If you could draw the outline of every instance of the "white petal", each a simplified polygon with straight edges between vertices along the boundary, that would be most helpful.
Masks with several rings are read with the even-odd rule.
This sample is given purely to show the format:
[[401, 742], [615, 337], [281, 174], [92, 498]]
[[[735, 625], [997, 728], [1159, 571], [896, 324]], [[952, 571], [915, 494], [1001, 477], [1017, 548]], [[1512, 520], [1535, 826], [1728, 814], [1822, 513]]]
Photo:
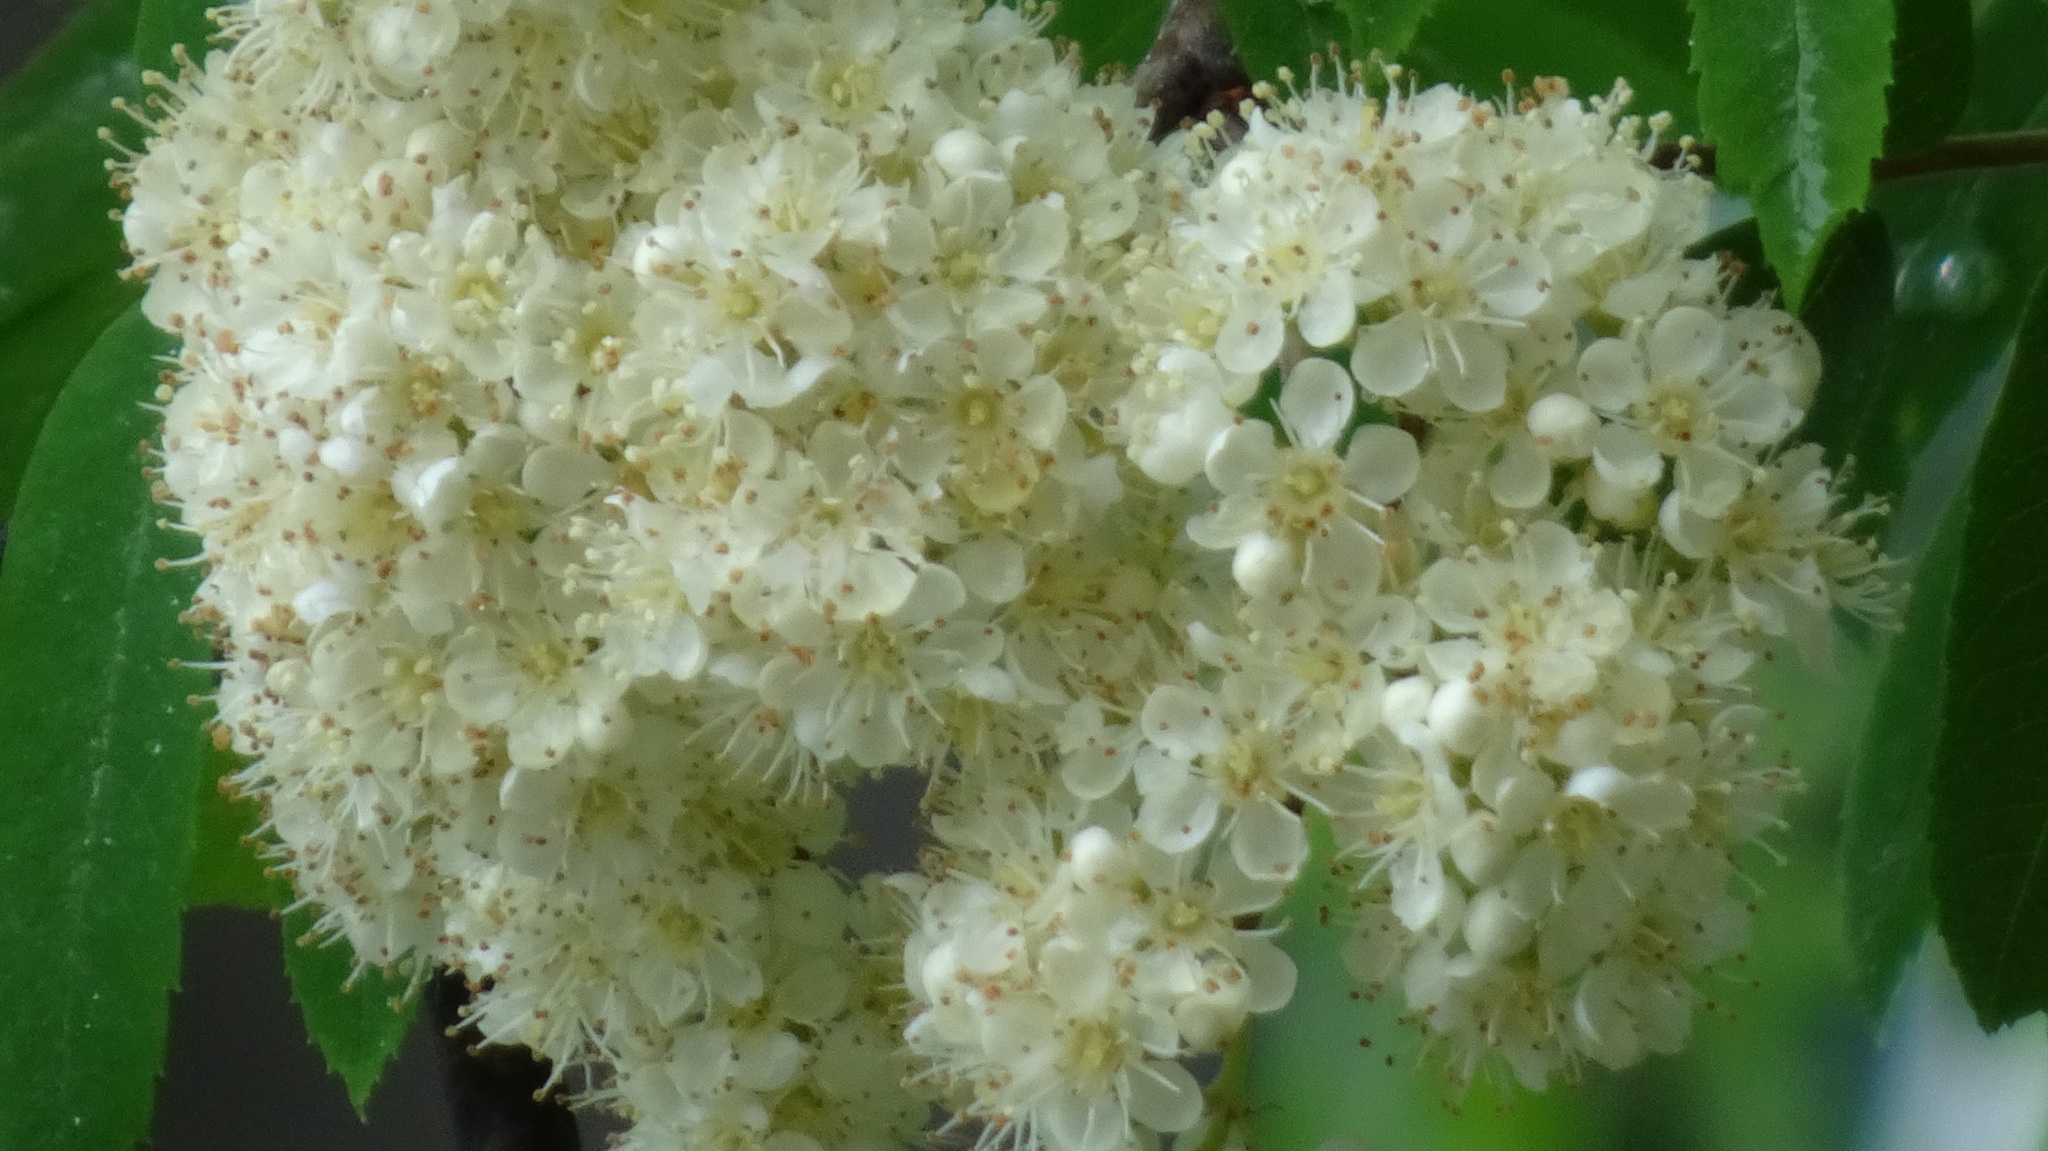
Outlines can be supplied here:
[[1536, 400], [1527, 412], [1526, 423], [1538, 449], [1554, 460], [1581, 459], [1590, 452], [1592, 436], [1599, 422], [1587, 403], [1577, 397], [1562, 393], [1550, 393]]
[[1380, 544], [1363, 526], [1348, 518], [1336, 518], [1329, 522], [1326, 534], [1308, 541], [1304, 580], [1336, 603], [1348, 603], [1377, 591], [1380, 582], [1382, 554]]
[[1687, 446], [1677, 458], [1674, 470], [1674, 488], [1684, 498], [1689, 509], [1703, 516], [1718, 518], [1741, 496], [1749, 478], [1749, 469], [1742, 461], [1716, 446]]
[[1306, 832], [1299, 819], [1274, 799], [1264, 796], [1240, 807], [1231, 836], [1231, 849], [1234, 860], [1247, 876], [1289, 879], [1294, 877], [1308, 857], [1309, 845]]
[[1445, 906], [1447, 879], [1436, 854], [1416, 846], [1408, 849], [1406, 856], [1391, 868], [1392, 890], [1391, 906], [1396, 916], [1410, 931], [1421, 932], [1431, 925]]
[[1490, 329], [1476, 324], [1459, 324], [1454, 327], [1451, 338], [1454, 346], [1452, 355], [1439, 362], [1440, 384], [1445, 396], [1463, 410], [1476, 413], [1490, 411], [1500, 406], [1506, 398], [1508, 353], [1500, 336]]
[[1250, 374], [1261, 373], [1273, 364], [1281, 349], [1285, 334], [1284, 316], [1277, 301], [1267, 296], [1246, 294], [1235, 301], [1217, 337], [1215, 348], [1217, 361], [1226, 371]]
[[1312, 346], [1319, 348], [1333, 346], [1351, 334], [1356, 321], [1358, 304], [1353, 295], [1350, 275], [1347, 269], [1338, 268], [1330, 271], [1311, 291], [1310, 295], [1302, 303], [1297, 314], [1297, 327], [1303, 339]]
[[1427, 724], [1446, 749], [1463, 754], [1472, 754], [1480, 749], [1491, 727], [1490, 718], [1483, 704], [1479, 702], [1472, 684], [1463, 678], [1442, 683], [1433, 695], [1428, 709]]
[[1700, 381], [1716, 373], [1723, 361], [1723, 336], [1725, 321], [1700, 308], [1678, 307], [1663, 314], [1653, 326], [1645, 342], [1651, 376], [1660, 380], [1683, 382]]
[[1040, 950], [1039, 965], [1041, 985], [1063, 1012], [1072, 1015], [1084, 1015], [1097, 1011], [1114, 987], [1114, 969], [1107, 953], [1089, 946], [1073, 935], [1052, 939]]
[[1521, 509], [1533, 507], [1542, 502], [1549, 492], [1552, 480], [1550, 463], [1537, 451], [1535, 444], [1526, 438], [1514, 437], [1505, 444], [1499, 460], [1487, 472], [1488, 491], [1496, 501], [1506, 508]]
[[1215, 791], [1200, 779], [1187, 775], [1173, 787], [1147, 794], [1143, 799], [1135, 825], [1141, 835], [1159, 849], [1173, 855], [1183, 854], [1204, 842], [1215, 824], [1219, 810], [1219, 798]]
[[910, 626], [925, 626], [954, 615], [966, 604], [967, 590], [961, 578], [945, 565], [927, 562], [917, 569], [911, 586], [903, 601], [892, 614], [892, 619]]
[[1596, 341], [1581, 353], [1578, 367], [1579, 391], [1592, 406], [1609, 414], [1618, 414], [1625, 411], [1646, 391], [1648, 384], [1646, 372], [1630, 342], [1609, 338]]
[[1040, 199], [1017, 208], [1011, 217], [1008, 231], [992, 258], [993, 266], [1003, 274], [1017, 280], [1031, 282], [1043, 279], [1066, 255], [1069, 235], [1067, 213], [1052, 199]]
[[1204, 474], [1219, 491], [1227, 495], [1253, 488], [1274, 471], [1279, 454], [1271, 426], [1260, 420], [1247, 420], [1228, 427], [1217, 435], [1209, 446], [1203, 466]]
[[1247, 1008], [1256, 1014], [1280, 1009], [1290, 1002], [1296, 986], [1298, 975], [1295, 963], [1287, 953], [1262, 936], [1246, 934], [1238, 936], [1235, 947], [1239, 961], [1250, 976], [1253, 986], [1247, 1001]]
[[1534, 925], [1518, 913], [1498, 887], [1488, 887], [1478, 892], [1468, 904], [1462, 930], [1467, 943], [1476, 956], [1493, 961], [1505, 959], [1522, 950], [1534, 936]]
[[1225, 735], [1221, 719], [1215, 712], [1215, 701], [1209, 693], [1198, 688], [1174, 684], [1167, 684], [1155, 688], [1147, 699], [1141, 714], [1142, 731], [1146, 739], [1171, 754], [1187, 759], [1221, 750]]
[[1171, 1133], [1187, 1131], [1200, 1120], [1203, 1109], [1202, 1091], [1189, 1071], [1178, 1062], [1148, 1061], [1130, 1074], [1128, 1104], [1132, 1119], [1158, 1132]]
[[1278, 397], [1278, 412], [1289, 436], [1297, 446], [1320, 449], [1333, 445], [1348, 425], [1356, 408], [1356, 391], [1349, 373], [1335, 361], [1313, 356], [1301, 360], [1289, 375]]
[[1494, 264], [1474, 280], [1473, 287], [1480, 299], [1494, 315], [1520, 319], [1536, 311], [1548, 299], [1550, 266], [1540, 251], [1530, 245], [1515, 244], [1488, 252], [1484, 258], [1475, 252], [1474, 260], [1490, 257]]
[[1101, 798], [1116, 789], [1130, 772], [1133, 757], [1131, 748], [1123, 742], [1100, 735], [1087, 744], [1068, 753], [1061, 758], [1060, 773], [1062, 783], [1078, 798], [1090, 801]]
[[562, 509], [574, 505], [599, 488], [608, 486], [613, 478], [611, 468], [598, 456], [568, 444], [549, 444], [538, 448], [526, 458], [520, 474], [520, 485], [527, 493], [551, 508]]
[[975, 596], [988, 604], [999, 605], [1012, 601], [1025, 590], [1028, 582], [1023, 549], [1016, 541], [1001, 537], [982, 537], [964, 542], [955, 549], [948, 562]]
[[1413, 486], [1420, 474], [1420, 454], [1414, 439], [1408, 432], [1394, 425], [1371, 423], [1360, 426], [1355, 432], [1347, 448], [1342, 479], [1346, 486], [1375, 504], [1388, 505], [1400, 498]]
[[1385, 320], [1361, 329], [1354, 346], [1350, 369], [1363, 389], [1377, 396], [1398, 397], [1413, 391], [1428, 374], [1431, 364], [1424, 317], [1415, 312], [1402, 312]]
[[1232, 558], [1232, 575], [1237, 584], [1246, 594], [1255, 598], [1271, 598], [1283, 595], [1295, 587], [1299, 577], [1294, 549], [1287, 543], [1256, 531], [1239, 540]]
[[944, 134], [931, 145], [931, 155], [943, 171], [952, 177], [983, 176], [1000, 178], [1005, 175], [1001, 152], [981, 134], [969, 128], [958, 128]]
[[1608, 483], [1625, 490], [1642, 491], [1651, 488], [1663, 477], [1664, 460], [1651, 437], [1634, 428], [1619, 424], [1606, 424], [1594, 436], [1592, 456], [1595, 468]]

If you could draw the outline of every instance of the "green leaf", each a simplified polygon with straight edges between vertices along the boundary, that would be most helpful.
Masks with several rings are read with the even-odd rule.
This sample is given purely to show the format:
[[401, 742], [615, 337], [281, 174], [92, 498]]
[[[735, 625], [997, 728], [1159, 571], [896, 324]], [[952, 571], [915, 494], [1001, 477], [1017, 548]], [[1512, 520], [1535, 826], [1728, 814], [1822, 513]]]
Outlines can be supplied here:
[[121, 140], [138, 141], [141, 129], [110, 106], [115, 97], [134, 99], [140, 92], [129, 53], [136, 14], [135, 3], [116, 0], [88, 7], [0, 99], [0, 323], [13, 319], [90, 273], [112, 273], [125, 263], [119, 226], [109, 215], [121, 206], [105, 168], [115, 151], [96, 134], [102, 126], [114, 125]]
[[1279, 68], [1286, 66], [1305, 79], [1313, 55], [1328, 58], [1331, 46], [1346, 50], [1351, 44], [1351, 25], [1334, 0], [1222, 0], [1221, 6], [1237, 50], [1249, 76], [1255, 81], [1274, 79]]
[[2048, 70], [2039, 69], [2035, 50], [2048, 30], [2048, 7], [2039, 0], [1992, 0], [1987, 4], [1979, 3], [1973, 53], [1973, 68], [1968, 85], [1970, 97], [1956, 130], [1963, 132], [1990, 132], [2040, 125], [2039, 107], [2048, 85]]
[[1337, 0], [1338, 6], [1350, 24], [1350, 49], [1361, 58], [1375, 50], [1390, 60], [1398, 60], [1414, 40], [1436, 0]]
[[1718, 175], [1729, 186], [1750, 196], [1767, 250], [1791, 304], [1796, 310], [1827, 235], [1846, 213], [1863, 205], [1870, 187], [1870, 163], [1882, 146], [1892, 33], [1890, 0], [1693, 0], [1693, 69], [1699, 76], [1700, 116], [1707, 138], [1717, 146]]
[[209, 39], [219, 29], [206, 14], [212, 5], [206, 0], [142, 0], [133, 33], [133, 58], [140, 67], [170, 72], [174, 67], [173, 45], [182, 44], [194, 62], [204, 62]]
[[1892, 640], [1845, 796], [1840, 865], [1845, 935], [1853, 957], [1859, 994], [1876, 1015], [1883, 1015], [1905, 964], [1916, 951], [1933, 911], [1929, 874], [1930, 783], [1942, 725], [1941, 695], [1948, 676], [1945, 655], [1968, 497], [1959, 494], [1925, 556], [1918, 563], [1902, 632]]
[[1081, 48], [1084, 67], [1091, 73], [1112, 65], [1134, 68], [1145, 55], [1156, 37], [1167, 8], [1167, 0], [1062, 0], [1047, 29], [1048, 35], [1070, 39]]
[[[1867, 401], [1871, 412], [1853, 424], [1854, 433], [1828, 447], [1856, 463], [1852, 478], [1860, 489], [1894, 499], [1892, 534], [1910, 553], [1924, 546], [1966, 475], [2036, 270], [2048, 264], [2048, 171], [2030, 167], [1880, 183], [1871, 196], [1892, 237], [1896, 270], [1892, 339], [1880, 387]], [[1975, 132], [2048, 127], [2048, 69], [1978, 68], [1959, 130]], [[2039, 0], [1996, 0], [1981, 14], [1975, 55], [1981, 62], [2012, 54], [2012, 46], [2048, 43], [2048, 7]]]
[[1890, 344], [1894, 278], [1893, 257], [1884, 220], [1878, 213], [1864, 211], [1851, 214], [1832, 235], [1816, 267], [1800, 317], [1822, 352], [1823, 378], [1798, 435], [1828, 447], [1827, 461], [1839, 470], [1849, 445], [1868, 437], [1872, 424], [1882, 417], [1882, 381]]
[[1896, 35], [1892, 46], [1892, 75], [1884, 149], [1887, 155], [1906, 155], [1929, 148], [1948, 135], [1960, 119], [1968, 98], [1973, 59], [1972, 15], [1969, 0], [1895, 0]]
[[90, 0], [23, 67], [0, 88], [0, 140], [14, 135], [46, 119], [73, 92], [73, 80], [82, 73], [99, 70], [110, 60], [128, 57], [139, 0]]
[[196, 773], [198, 788], [194, 851], [185, 896], [186, 906], [222, 906], [261, 911], [280, 905], [278, 885], [269, 877], [251, 842], [259, 821], [259, 811], [254, 803], [231, 801], [221, 788], [221, 780], [242, 766], [231, 752], [214, 748], [211, 738], [202, 732], [201, 769]]
[[1943, 937], [1977, 1019], [1988, 1030], [2048, 1006], [2048, 707], [2048, 543], [2048, 435], [2048, 276], [2033, 288], [2015, 345], [2012, 363], [1987, 429], [1973, 477], [1947, 655], [1945, 714], [1934, 778], [1931, 827], [1933, 888]]
[[0, 793], [7, 796], [6, 832], [0, 842], [0, 986], [7, 992], [7, 1021], [0, 1038], [0, 1147], [79, 1151], [113, 1151], [130, 1146], [146, 1131], [180, 953], [179, 920], [193, 831], [198, 716], [186, 699], [205, 682], [167, 667], [171, 658], [205, 659], [207, 649], [178, 618], [194, 587], [189, 568], [159, 570], [155, 562], [169, 548], [149, 493], [140, 444], [154, 434], [158, 418], [142, 405], [158, 381], [154, 358], [167, 342], [132, 309], [113, 325], [80, 364], [35, 447], [0, 569], [0, 713], [8, 717], [7, 755], [0, 759]]
[[[301, 1008], [309, 1037], [322, 1053], [330, 1070], [342, 1078], [352, 1105], [361, 1116], [373, 1088], [402, 1043], [417, 1006], [417, 996], [410, 995], [407, 981], [368, 967], [357, 973], [353, 954], [344, 941], [316, 941], [314, 916], [303, 907], [282, 916], [285, 965], [293, 997]], [[280, 884], [278, 900], [281, 905], [292, 897]]]
[[140, 286], [105, 273], [85, 275], [59, 294], [0, 327], [0, 517], [10, 509], [39, 430], [65, 381], [107, 325], [140, 295]]
[[1687, 72], [1687, 22], [1683, 0], [1521, 0], [1506, 5], [1493, 0], [1438, 0], [1420, 27], [1406, 57], [1425, 83], [1452, 82], [1486, 97], [1503, 93], [1502, 72], [1511, 69], [1522, 84], [1537, 76], [1562, 76], [1581, 95], [1605, 95], [1618, 77], [1626, 78], [1636, 94], [1634, 109], [1643, 112], [1670, 111], [1682, 129], [1696, 122], [1692, 82]]
[[1581, 1093], [1559, 1091], [1537, 1096], [1480, 1079], [1466, 1093], [1449, 1092], [1440, 1071], [1443, 1048], [1426, 1048], [1405, 1015], [1398, 986], [1368, 998], [1342, 963], [1341, 952], [1356, 923], [1353, 908], [1360, 861], [1332, 861], [1332, 841], [1326, 819], [1313, 810], [1306, 814], [1313, 856], [1284, 903], [1267, 920], [1287, 925], [1275, 940], [1296, 961], [1297, 990], [1286, 1008], [1253, 1019], [1243, 1104], [1245, 1145], [1260, 1151], [1314, 1151], [1338, 1137], [1359, 1146], [1417, 1151], [1579, 1151], [1600, 1144], [1599, 1118]]

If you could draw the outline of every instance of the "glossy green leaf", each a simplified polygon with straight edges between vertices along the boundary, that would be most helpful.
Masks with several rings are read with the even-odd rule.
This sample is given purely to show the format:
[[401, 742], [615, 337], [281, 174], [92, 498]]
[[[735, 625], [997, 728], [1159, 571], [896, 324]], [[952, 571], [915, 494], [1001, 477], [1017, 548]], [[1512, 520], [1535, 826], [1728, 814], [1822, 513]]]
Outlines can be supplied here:
[[1854, 961], [1859, 993], [1874, 1012], [1882, 1016], [1907, 961], [1916, 952], [1932, 913], [1928, 838], [1932, 772], [1942, 725], [1941, 693], [1947, 678], [1946, 651], [1968, 497], [1958, 496], [1933, 543], [1914, 569], [1913, 588], [1901, 631], [1892, 641], [1845, 795], [1840, 866], [1845, 933]]
[[1887, 155], [1904, 155], [1926, 149], [1942, 140], [1955, 127], [1967, 104], [1973, 59], [1972, 14], [1970, 0], [1895, 0], [1896, 34], [1892, 50], [1892, 83], [1888, 98], [1888, 119], [1884, 140]]
[[115, 126], [124, 141], [139, 141], [140, 128], [110, 105], [117, 96], [134, 100], [140, 91], [129, 53], [137, 10], [133, 2], [103, 2], [87, 8], [0, 99], [0, 324], [54, 296], [87, 274], [110, 274], [125, 263], [118, 224], [109, 217], [121, 204], [105, 168], [116, 152], [97, 136], [101, 126]]
[[1315, 1151], [1334, 1138], [1359, 1146], [1420, 1151], [1566, 1151], [1598, 1146], [1598, 1120], [1584, 1100], [1567, 1091], [1534, 1095], [1480, 1079], [1468, 1092], [1449, 1087], [1440, 1071], [1443, 1048], [1426, 1048], [1405, 1015], [1398, 987], [1368, 999], [1343, 964], [1340, 953], [1356, 922], [1352, 906], [1360, 862], [1330, 862], [1332, 842], [1326, 820], [1312, 810], [1307, 816], [1314, 855], [1284, 903], [1267, 920], [1287, 924], [1276, 940], [1296, 962], [1299, 976], [1295, 996], [1281, 1011], [1254, 1017], [1243, 1104], [1246, 1146], [1262, 1151]]
[[107, 273], [85, 276], [60, 293], [0, 327], [0, 517], [10, 509], [36, 437], [63, 384], [105, 327], [140, 295], [140, 286]]
[[7, 754], [0, 758], [0, 786], [9, 810], [0, 857], [0, 988], [7, 989], [7, 1022], [0, 1039], [0, 1147], [64, 1151], [115, 1151], [133, 1144], [146, 1129], [180, 954], [179, 920], [193, 831], [198, 714], [187, 701], [204, 678], [171, 670], [168, 660], [205, 658], [207, 649], [178, 617], [195, 585], [189, 568], [157, 569], [156, 560], [179, 544], [159, 530], [140, 445], [154, 434], [158, 417], [140, 405], [154, 389], [165, 340], [132, 309], [113, 325], [81, 363], [35, 446], [0, 571], [0, 713], [8, 716]]
[[1882, 148], [1892, 32], [1890, 0], [1693, 0], [1693, 68], [1699, 77], [1700, 118], [1707, 138], [1716, 145], [1719, 177], [1726, 185], [1750, 197], [1766, 248], [1792, 306], [1798, 306], [1828, 233], [1849, 212], [1862, 206], [1870, 188], [1870, 162]]
[[194, 62], [204, 62], [210, 36], [218, 29], [206, 14], [211, 5], [207, 0], [142, 0], [133, 35], [133, 58], [141, 68], [152, 68], [168, 72], [174, 67], [173, 45], [182, 44]]
[[258, 911], [278, 906], [280, 891], [250, 842], [261, 816], [255, 803], [231, 801], [220, 788], [222, 778], [240, 768], [240, 761], [232, 753], [214, 748], [210, 737], [202, 733], [201, 767], [197, 774], [195, 844], [185, 896], [187, 906], [224, 906]]
[[1890, 344], [1894, 279], [1893, 256], [1884, 219], [1875, 212], [1853, 213], [1832, 235], [1812, 277], [1801, 317], [1822, 353], [1823, 377], [1798, 435], [1828, 447], [1828, 462], [1839, 469], [1849, 445], [1869, 436], [1872, 423], [1882, 418], [1883, 376]]
[[0, 87], [0, 139], [10, 137], [47, 119], [73, 92], [73, 82], [80, 74], [100, 70], [109, 60], [128, 57], [140, 0], [90, 0], [17, 72]]
[[1423, 83], [1453, 82], [1484, 96], [1503, 95], [1502, 72], [1512, 69], [1521, 85], [1538, 76], [1562, 76], [1582, 95], [1605, 95], [1618, 77], [1627, 79], [1637, 96], [1632, 107], [1642, 113], [1670, 111], [1682, 130], [1695, 124], [1693, 85], [1687, 73], [1687, 22], [1683, 0], [1521, 0], [1507, 5], [1491, 0], [1437, 0], [1403, 59], [1417, 70]]
[[[1892, 333], [1884, 373], [1863, 417], [1824, 436], [1832, 454], [1855, 462], [1850, 477], [1857, 489], [1887, 498], [1894, 508], [1890, 535], [1908, 555], [1922, 549], [1965, 477], [2036, 270], [2048, 265], [2048, 170], [2021, 167], [1881, 183], [1873, 192], [1873, 205], [1884, 217], [1894, 250]], [[1979, 69], [1959, 130], [1975, 132], [2048, 127], [2048, 70], [2033, 68]], [[2014, 45], [2048, 43], [2048, 7], [2039, 0], [1997, 0], [1981, 15], [1976, 56], [1989, 61]]]
[[1347, 53], [1352, 45], [1350, 22], [1335, 0], [1221, 0], [1221, 5], [1239, 55], [1253, 81], [1272, 80], [1283, 66], [1306, 78], [1313, 55], [1328, 58], [1332, 46]]
[[1956, 130], [1960, 132], [2001, 131], [2023, 126], [2041, 126], [2036, 112], [2048, 83], [2048, 71], [2038, 67], [2037, 47], [2048, 30], [2048, 7], [2039, 0], [1992, 0], [1972, 6], [1977, 10], [1972, 69], [1968, 84], [1969, 101]]
[[1376, 50], [1389, 60], [1399, 60], [1414, 39], [1437, 0], [1338, 0], [1338, 5], [1350, 24], [1350, 48], [1356, 54], [1363, 55]]
[[1156, 37], [1168, 5], [1165, 0], [1062, 0], [1046, 32], [1072, 41], [1080, 47], [1084, 66], [1091, 75], [1101, 69], [1115, 65], [1133, 69], [1143, 58]]
[[1991, 419], [1974, 472], [1947, 653], [1945, 714], [1934, 778], [1931, 828], [1933, 887], [1942, 934], [1973, 1010], [1987, 1030], [2048, 1006], [2048, 707], [2048, 504], [2048, 349], [2048, 276], [2036, 283], [2017, 337], [2011, 367]]
[[[282, 916], [285, 965], [294, 1000], [299, 1004], [310, 1040], [321, 1051], [330, 1071], [342, 1078], [351, 1102], [360, 1116], [375, 1085], [401, 1045], [417, 1007], [417, 995], [408, 995], [407, 980], [391, 977], [372, 967], [356, 972], [352, 953], [344, 941], [315, 940], [313, 913], [302, 908]], [[279, 889], [279, 902], [289, 899], [289, 893]]]

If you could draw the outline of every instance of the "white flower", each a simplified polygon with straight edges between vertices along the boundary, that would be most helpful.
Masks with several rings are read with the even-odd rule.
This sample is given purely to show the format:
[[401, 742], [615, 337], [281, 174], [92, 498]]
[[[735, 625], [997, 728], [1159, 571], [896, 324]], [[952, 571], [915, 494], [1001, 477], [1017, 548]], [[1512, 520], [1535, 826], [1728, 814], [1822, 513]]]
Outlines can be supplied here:
[[[1852, 539], [1868, 509], [1833, 511], [1817, 452], [1784, 442], [1813, 385], [1812, 341], [1782, 312], [1729, 306], [1713, 264], [1683, 258], [1701, 223], [1702, 182], [1648, 165], [1641, 123], [1543, 80], [1512, 110], [1442, 87], [1369, 93], [1351, 73], [1284, 99], [1264, 87], [1237, 144], [1206, 127], [1156, 148], [1128, 86], [1086, 84], [1031, 10], [934, 0], [772, 0], [668, 6], [465, 0], [343, 5], [254, 0], [225, 9], [223, 47], [166, 84], [157, 139], [124, 166], [135, 267], [152, 272], [144, 313], [184, 341], [164, 403], [162, 491], [210, 565], [192, 609], [222, 652], [216, 735], [249, 759], [235, 786], [262, 805], [300, 898], [368, 964], [449, 965], [481, 986], [472, 1015], [486, 1042], [528, 1045], [629, 1122], [621, 1145], [814, 1151], [908, 1143], [938, 1103], [988, 1151], [1137, 1151], [1219, 1128], [1192, 1070], [1294, 994], [1294, 965], [1268, 934], [1237, 925], [1276, 906], [1311, 859], [1310, 820], [1325, 818], [1362, 873], [1351, 965], [1446, 1041], [1459, 1074], [1496, 1055], [1530, 1084], [1587, 1060], [1622, 1065], [1683, 1038], [1698, 970], [1740, 945], [1732, 849], [1771, 826], [1788, 776], [1757, 764], [1745, 678], [1761, 635], [1878, 603], [1881, 563]], [[920, 773], [934, 840], [921, 873], [848, 885], [828, 869], [858, 780], [892, 767]]]
[[1639, 657], [1630, 644], [1633, 618], [1623, 594], [1599, 582], [1591, 553], [1563, 526], [1539, 521], [1514, 538], [1505, 561], [1476, 553], [1438, 561], [1419, 580], [1418, 605], [1447, 636], [1425, 649], [1425, 662], [1441, 683], [1430, 705], [1429, 724], [1446, 746], [1468, 755], [1534, 721], [1537, 750], [1573, 766], [1598, 761], [1613, 743], [1650, 739], [1673, 706], [1660, 662]]
[[1276, 447], [1273, 428], [1259, 421], [1241, 421], [1218, 435], [1209, 449], [1204, 471], [1223, 497], [1189, 524], [1190, 537], [1207, 548], [1234, 548], [1233, 571], [1241, 588], [1253, 596], [1270, 597], [1289, 591], [1300, 580], [1339, 603], [1375, 592], [1379, 581], [1379, 538], [1364, 520], [1398, 499], [1413, 482], [1420, 466], [1414, 439], [1398, 428], [1372, 423], [1355, 428], [1345, 453], [1337, 452], [1338, 439], [1351, 429], [1356, 388], [1342, 366], [1313, 356], [1296, 365], [1279, 395], [1279, 414], [1290, 446]]
[[1450, 404], [1467, 411], [1489, 411], [1503, 400], [1507, 385], [1507, 332], [1531, 320], [1551, 292], [1549, 266], [1541, 251], [1489, 221], [1474, 189], [1447, 180], [1418, 186], [1404, 198], [1397, 216], [1406, 226], [1394, 261], [1367, 271], [1392, 314], [1361, 327], [1352, 353], [1352, 370], [1368, 393], [1401, 401], [1429, 381]]
[[1578, 371], [1582, 395], [1609, 420], [1594, 436], [1593, 459], [1603, 478], [1626, 488], [1650, 489], [1663, 478], [1666, 458], [1673, 461], [1675, 490], [1700, 516], [1719, 516], [1741, 491], [1757, 454], [1783, 437], [1796, 423], [1819, 366], [1810, 341], [1781, 314], [1755, 308], [1723, 316], [1701, 308], [1681, 307], [1663, 313], [1637, 338], [1600, 340], [1584, 350]]

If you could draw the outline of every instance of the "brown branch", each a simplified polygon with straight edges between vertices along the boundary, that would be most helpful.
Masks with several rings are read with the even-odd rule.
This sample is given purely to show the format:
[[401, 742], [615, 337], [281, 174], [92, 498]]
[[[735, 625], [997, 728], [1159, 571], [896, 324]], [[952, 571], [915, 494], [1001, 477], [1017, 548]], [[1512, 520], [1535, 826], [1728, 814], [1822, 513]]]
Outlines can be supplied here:
[[1952, 136], [1923, 151], [1903, 156], [1880, 156], [1871, 163], [1873, 180], [1884, 181], [1965, 171], [2048, 164], [2048, 133], [2036, 130]]
[[[2048, 165], [2048, 131], [2016, 131], [1953, 136], [1925, 150], [1901, 156], [1879, 156], [1871, 162], [1872, 179], [1880, 182], [1928, 176], [2036, 165]], [[1678, 166], [1690, 155], [1689, 168], [1710, 179], [1715, 173], [1716, 151], [1712, 144], [1695, 144], [1686, 150], [1675, 144], [1662, 144], [1650, 155], [1651, 165], [1667, 169]]]
[[1131, 77], [1139, 105], [1152, 105], [1156, 111], [1151, 137], [1156, 142], [1175, 130], [1219, 110], [1234, 118], [1239, 103], [1246, 97], [1252, 84], [1236, 52], [1216, 0], [1173, 0], [1152, 47]]

